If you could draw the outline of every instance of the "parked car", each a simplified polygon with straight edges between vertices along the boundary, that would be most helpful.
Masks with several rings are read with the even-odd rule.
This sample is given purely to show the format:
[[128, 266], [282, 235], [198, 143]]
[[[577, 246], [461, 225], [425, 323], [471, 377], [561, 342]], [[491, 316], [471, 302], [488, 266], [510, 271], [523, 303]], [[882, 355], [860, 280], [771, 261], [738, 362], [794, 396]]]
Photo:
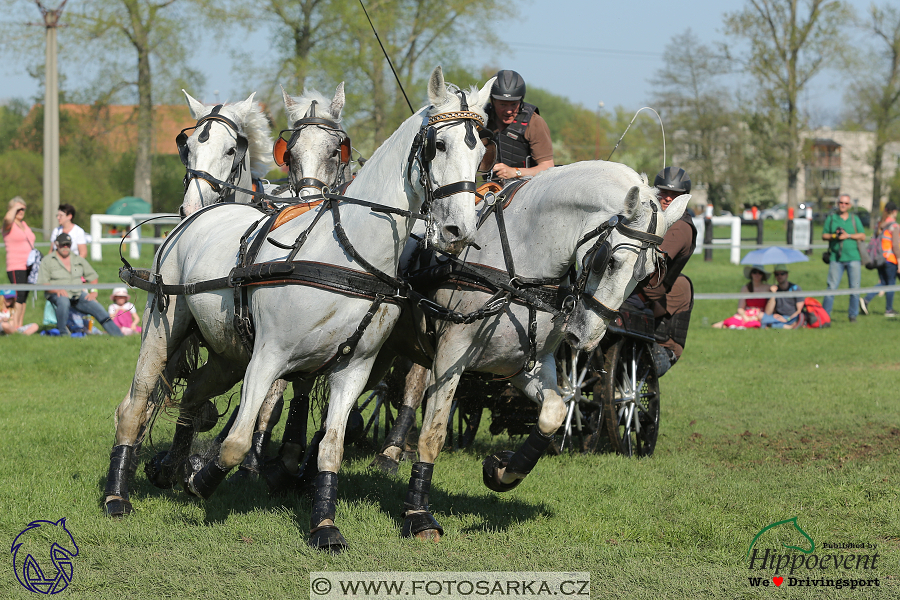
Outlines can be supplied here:
[[785, 220], [787, 217], [787, 205], [783, 203], [760, 211], [760, 218], [766, 220]]

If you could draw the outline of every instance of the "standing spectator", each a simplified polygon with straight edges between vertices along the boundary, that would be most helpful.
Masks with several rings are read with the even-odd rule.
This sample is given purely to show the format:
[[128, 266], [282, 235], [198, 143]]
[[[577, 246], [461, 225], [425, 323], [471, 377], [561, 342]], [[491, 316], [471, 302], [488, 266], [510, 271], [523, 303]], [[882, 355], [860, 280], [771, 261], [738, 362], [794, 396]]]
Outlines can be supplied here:
[[108, 310], [109, 315], [120, 328], [124, 335], [130, 335], [141, 332], [141, 328], [138, 326], [140, 319], [135, 308], [134, 304], [130, 302], [130, 295], [125, 287], [119, 287], [114, 289], [110, 297], [112, 304], [109, 305]]
[[76, 209], [70, 204], [61, 204], [58, 209], [57, 218], [59, 225], [51, 234], [51, 249], [56, 251], [56, 241], [59, 234], [64, 233], [68, 234], [72, 240], [73, 245], [72, 250], [75, 255], [83, 257], [87, 257], [87, 237], [84, 230], [73, 222], [76, 215]]
[[[83, 258], [72, 254], [72, 240], [68, 234], [61, 232], [57, 238], [57, 250], [44, 259], [39, 274], [38, 285], [78, 285], [85, 281], [97, 284], [98, 275], [91, 265]], [[111, 336], [123, 336], [120, 329], [96, 300], [97, 291], [88, 293], [84, 290], [53, 289], [45, 292], [46, 298], [56, 308], [57, 325], [62, 336], [68, 334], [67, 325], [71, 306], [83, 313], [93, 316]]]
[[20, 306], [16, 302], [17, 295], [15, 291], [11, 290], [1, 290], [0, 295], [2, 298], [2, 304], [0, 304], [0, 335], [19, 333], [26, 335], [31, 335], [39, 330], [37, 323], [32, 323], [16, 327], [15, 322], [22, 319], [16, 319], [16, 313], [20, 310]]
[[[896, 220], [898, 209], [896, 204], [889, 201], [885, 206], [882, 218], [877, 227], [876, 236], [881, 236], [881, 250], [886, 263], [878, 268], [880, 281], [878, 286], [894, 286], [900, 267], [897, 262], [900, 255], [900, 227]], [[878, 295], [885, 295], [886, 300], [885, 317], [895, 317], [896, 313], [893, 309], [894, 292], [882, 292]], [[876, 297], [875, 293], [870, 293], [865, 298], [860, 300], [860, 310], [865, 316], [869, 313], [868, 304]]]
[[[850, 213], [851, 201], [849, 195], [843, 194], [838, 198], [837, 213], [832, 213], [827, 217], [824, 225], [822, 239], [829, 242], [830, 263], [827, 279], [827, 289], [837, 289], [843, 276], [843, 272], [847, 271], [849, 288], [854, 289], [860, 288], [861, 270], [861, 261], [857, 241], [865, 241], [865, 232], [859, 217]], [[859, 294], [850, 295], [850, 302], [848, 312], [849, 322], [856, 323], [859, 310]], [[835, 296], [829, 295], [824, 298], [823, 307], [830, 317]]]
[[[22, 198], [18, 196], [9, 201], [8, 210], [3, 220], [2, 233], [6, 251], [6, 268], [9, 281], [14, 284], [26, 284], [28, 275], [27, 259], [35, 243], [35, 234], [25, 222], [26, 204]], [[25, 306], [29, 291], [25, 290], [16, 293], [13, 329], [16, 330], [23, 325]]]
[[[762, 327], [782, 328], [791, 329], [796, 328], [806, 300], [801, 296], [787, 297], [770, 298], [767, 302], [761, 321]], [[785, 264], [779, 264], [774, 266], [774, 272], [776, 279], [776, 284], [770, 287], [770, 292], [801, 292], [800, 286], [788, 280], [788, 270]]]

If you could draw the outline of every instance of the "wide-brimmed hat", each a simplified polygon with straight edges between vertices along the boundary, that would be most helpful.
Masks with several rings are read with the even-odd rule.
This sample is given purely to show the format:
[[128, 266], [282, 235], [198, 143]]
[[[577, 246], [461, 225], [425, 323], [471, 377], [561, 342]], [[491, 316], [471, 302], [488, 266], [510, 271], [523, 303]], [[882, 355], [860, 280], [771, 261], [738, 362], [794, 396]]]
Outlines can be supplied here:
[[126, 299], [130, 299], [130, 296], [126, 287], [118, 287], [114, 288], [110, 296], [111, 299], [114, 299], [116, 297], [125, 297]]
[[782, 263], [778, 264], [776, 264], [773, 268], [773, 272], [777, 273], [778, 272], [789, 272], [789, 270], [786, 264]]
[[751, 273], [753, 270], [757, 270], [763, 273], [763, 279], [766, 281], [771, 273], [767, 271], [765, 267], [761, 265], [748, 265], [744, 267], [744, 274], [745, 278], [750, 279], [751, 277]]

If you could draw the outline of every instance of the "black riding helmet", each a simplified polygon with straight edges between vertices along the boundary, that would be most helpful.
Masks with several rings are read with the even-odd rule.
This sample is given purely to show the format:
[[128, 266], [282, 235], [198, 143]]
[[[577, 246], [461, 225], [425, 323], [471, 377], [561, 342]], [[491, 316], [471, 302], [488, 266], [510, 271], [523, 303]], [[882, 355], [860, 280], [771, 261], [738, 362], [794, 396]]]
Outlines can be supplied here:
[[492, 86], [490, 94], [492, 98], [507, 101], [515, 101], [524, 99], [526, 91], [526, 87], [524, 79], [517, 72], [510, 70], [499, 70], [496, 75], [496, 79]]
[[654, 185], [656, 188], [681, 193], [688, 193], [691, 189], [691, 181], [684, 169], [673, 167], [666, 167], [655, 176]]

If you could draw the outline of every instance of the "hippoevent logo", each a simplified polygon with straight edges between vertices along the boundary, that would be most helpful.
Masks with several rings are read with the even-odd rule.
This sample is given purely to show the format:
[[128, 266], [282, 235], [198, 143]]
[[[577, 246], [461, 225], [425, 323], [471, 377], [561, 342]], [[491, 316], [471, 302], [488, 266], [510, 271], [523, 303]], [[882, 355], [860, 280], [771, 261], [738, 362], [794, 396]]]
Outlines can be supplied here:
[[66, 589], [72, 579], [74, 568], [73, 559], [78, 555], [79, 549], [71, 533], [66, 527], [66, 518], [54, 522], [43, 520], [33, 521], [17, 535], [11, 546], [15, 575], [20, 584], [30, 591], [43, 594], [56, 594]]
[[[853, 589], [881, 585], [875, 572], [879, 555], [875, 544], [850, 542], [820, 544], [816, 553], [817, 545], [813, 539], [799, 524], [796, 517], [772, 523], [762, 528], [754, 537], [747, 551], [748, 568], [752, 574], [748, 579], [750, 587], [828, 587]], [[759, 571], [767, 572], [764, 577], [753, 573]], [[780, 548], [771, 546], [780, 544]]]

